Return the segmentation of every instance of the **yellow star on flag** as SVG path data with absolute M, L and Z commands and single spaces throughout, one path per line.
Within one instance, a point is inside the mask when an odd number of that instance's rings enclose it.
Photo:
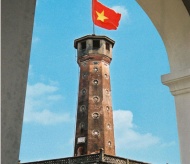
M 104 22 L 105 19 L 109 19 L 104 15 L 104 10 L 100 13 L 96 11 L 97 16 L 98 14 L 97 20 L 99 20 L 103 22 Z

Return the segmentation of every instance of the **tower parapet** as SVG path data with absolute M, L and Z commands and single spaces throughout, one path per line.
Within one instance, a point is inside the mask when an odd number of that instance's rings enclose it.
M 114 45 L 115 41 L 106 36 L 92 35 L 86 35 L 86 36 L 79 38 L 74 41 L 74 46 L 77 50 L 77 55 L 78 63 L 82 61 L 91 59 L 96 59 L 100 58 L 106 61 L 110 61 L 109 63 L 111 62 L 112 56 L 112 49 Z

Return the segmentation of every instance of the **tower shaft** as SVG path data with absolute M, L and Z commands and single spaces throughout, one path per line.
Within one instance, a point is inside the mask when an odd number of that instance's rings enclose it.
M 77 48 L 78 54 L 78 62 L 80 69 L 79 89 L 78 96 L 78 101 L 77 114 L 76 127 L 75 142 L 74 155 L 78 156 L 86 154 L 98 153 L 101 148 L 103 148 L 106 154 L 115 155 L 114 129 L 113 121 L 113 117 L 111 95 L 110 74 L 110 70 L 109 68 L 112 57 L 112 48 L 115 42 L 108 37 L 102 36 L 87 35 L 87 36 L 75 40 L 75 48 Z

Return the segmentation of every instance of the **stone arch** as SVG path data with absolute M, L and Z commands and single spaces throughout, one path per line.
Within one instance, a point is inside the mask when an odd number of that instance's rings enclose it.
M 174 0 L 170 1 L 160 0 L 155 1 L 147 0 L 136 0 L 139 4 L 144 10 L 150 18 L 160 35 L 164 43 L 167 53 L 169 61 L 170 67 L 171 72 L 161 77 L 163 84 L 169 87 L 172 95 L 174 96 L 175 100 L 177 119 L 180 148 L 181 163 L 184 164 L 188 163 L 190 160 L 190 147 L 186 145 L 190 145 L 190 129 L 189 125 L 190 121 L 190 109 L 189 111 L 190 103 L 190 4 L 188 0 Z

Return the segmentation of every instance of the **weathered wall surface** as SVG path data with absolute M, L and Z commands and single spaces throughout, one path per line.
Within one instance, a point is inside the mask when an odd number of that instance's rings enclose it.
M 107 155 L 115 155 L 115 147 L 113 123 L 113 117 L 111 96 L 110 75 L 109 65 L 111 64 L 112 48 L 114 41 L 109 44 L 110 40 L 105 36 L 91 36 L 89 35 L 75 40 L 75 48 L 77 48 L 78 54 L 78 62 L 80 69 L 79 89 L 78 102 L 77 121 L 76 125 L 75 148 L 74 156 L 81 156 L 79 155 L 98 153 L 102 147 Z M 99 47 L 94 48 L 93 41 L 99 42 Z M 85 142 L 82 143 L 77 140 L 85 136 Z M 86 45 L 84 49 L 82 49 L 82 44 Z M 107 49 L 105 48 L 107 44 Z
M 2 118 L 1 127 L 2 128 L 1 135 L 1 142 L 2 146 L 1 153 L 1 164 L 17 164 L 18 162 L 19 153 L 21 137 L 21 133 L 23 120 L 23 116 L 25 96 L 28 71 L 29 63 L 30 49 L 31 45 L 33 24 L 34 18 L 35 4 L 36 0 L 3 0 L 2 3 L 2 62 L 2 81 L 1 85 L 2 93 L 2 97 L 1 120 Z

